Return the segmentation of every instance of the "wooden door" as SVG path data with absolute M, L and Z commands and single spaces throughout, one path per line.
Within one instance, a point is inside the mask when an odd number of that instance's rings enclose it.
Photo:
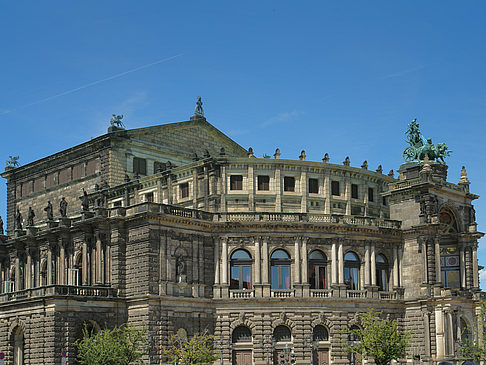
M 235 365 L 252 365 L 252 351 L 250 350 L 237 350 L 233 351 L 233 360 L 232 364 Z
M 314 353 L 313 358 L 314 364 L 312 365 L 329 365 L 329 350 L 327 349 L 320 349 L 318 350 L 314 350 Z

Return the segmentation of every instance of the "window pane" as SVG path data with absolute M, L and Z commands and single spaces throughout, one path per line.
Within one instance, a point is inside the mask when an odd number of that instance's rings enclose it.
M 348 267 L 344 267 L 344 280 L 347 285 L 350 285 L 351 279 L 351 275 L 350 268 Z
M 340 186 L 339 181 L 332 181 L 331 184 L 331 191 L 332 195 L 340 196 Z
M 317 250 L 313 250 L 309 256 L 309 259 L 314 260 L 325 260 L 325 257 L 323 253 Z
M 182 198 L 187 198 L 189 195 L 189 185 L 188 183 L 184 183 L 180 185 L 181 197 Z
M 238 266 L 235 266 L 231 267 L 231 279 L 230 288 L 233 289 L 239 289 L 239 268 Z
M 348 252 L 348 254 L 347 252 L 344 258 L 345 261 L 359 261 L 357 256 L 352 252 Z
M 249 266 L 243 266 L 242 269 L 242 284 L 243 282 L 242 288 L 245 289 L 251 289 L 251 267 Z
M 277 266 L 272 266 L 271 269 L 271 288 L 274 289 L 279 289 L 279 271 Z
M 444 283 L 444 286 L 450 288 L 459 288 L 460 286 L 459 275 L 459 271 L 447 271 L 445 272 L 446 280 Z
M 231 257 L 232 260 L 237 259 L 251 259 L 251 258 L 248 252 L 244 250 L 239 249 L 235 251 L 234 251 Z
M 291 192 L 295 191 L 295 178 L 293 177 L 284 177 L 284 191 L 287 191 Z
M 273 252 L 271 256 L 271 259 L 289 259 L 289 255 L 283 250 L 279 249 Z
M 231 175 L 230 178 L 230 190 L 242 190 L 242 186 L 243 176 L 241 175 Z
M 351 184 L 351 197 L 357 199 L 358 199 L 358 185 L 355 184 Z
M 316 195 L 319 191 L 318 184 L 318 179 L 311 179 L 313 178 L 309 179 L 309 193 L 316 193 Z
M 373 202 L 374 200 L 374 192 L 373 188 L 368 188 L 368 201 Z
M 386 262 L 385 258 L 381 255 L 378 255 L 376 258 L 376 263 L 386 263 Z
M 262 190 L 267 191 L 269 190 L 269 176 L 258 176 L 258 190 Z
M 351 268 L 351 289 L 354 290 L 358 290 L 359 288 L 359 273 L 358 268 Z
M 280 267 L 281 271 L 281 285 L 282 285 L 281 289 L 289 289 L 290 287 L 290 270 L 289 266 L 282 266 Z
M 317 288 L 316 279 L 316 266 L 309 264 L 308 271 L 308 281 L 310 285 L 310 289 L 315 289 Z
M 319 268 L 318 266 L 319 277 L 318 288 L 321 289 L 325 289 L 326 287 L 325 271 L 325 267 L 321 266 Z

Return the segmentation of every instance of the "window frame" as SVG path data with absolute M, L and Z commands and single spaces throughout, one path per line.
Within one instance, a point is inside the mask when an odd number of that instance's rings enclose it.
M 286 192 L 295 192 L 295 184 L 296 180 L 295 177 L 291 176 L 284 176 L 283 187 L 283 191 Z M 292 184 L 289 184 L 290 181 L 292 181 Z
M 180 199 L 184 199 L 189 198 L 189 182 L 187 182 L 179 184 L 180 195 Z
M 271 290 L 287 290 L 291 289 L 292 285 L 291 278 L 291 270 L 290 272 L 291 264 L 291 259 L 289 254 L 284 249 L 278 248 L 271 253 L 270 260 L 271 266 L 270 273 Z M 287 258 L 272 258 L 278 251 L 284 252 Z M 277 273 L 277 287 L 274 286 L 274 271 L 278 272 Z M 286 277 L 288 277 L 288 285 L 285 281 Z M 285 276 L 285 270 L 288 273 Z
M 331 196 L 339 196 L 341 195 L 340 192 L 341 191 L 340 186 L 340 181 L 336 180 L 331 180 Z
M 351 184 L 351 198 L 354 199 L 359 199 L 359 189 L 358 184 Z
M 250 253 L 248 251 L 241 248 L 239 248 L 232 252 L 230 259 L 230 290 L 252 290 L 252 272 L 253 260 Z M 238 275 L 238 281 L 237 288 L 233 281 L 233 269 L 237 269 Z M 233 258 L 239 252 L 243 252 L 247 254 L 249 258 Z M 246 271 L 249 275 L 249 281 L 245 281 L 244 275 Z M 246 283 L 248 283 L 248 287 L 243 286 Z
M 344 262 L 344 278 L 346 286 L 348 290 L 361 290 L 360 283 L 360 270 L 361 262 L 358 255 L 354 251 L 349 251 L 344 254 L 343 260 Z M 356 257 L 356 260 L 346 260 L 346 256 L 351 253 Z M 346 280 L 347 275 L 350 277 Z
M 140 175 L 147 176 L 147 159 L 138 157 L 133 157 L 133 173 L 136 175 Z
M 230 176 L 230 191 L 239 191 L 243 190 L 243 175 L 235 174 L 231 175 Z
M 257 190 L 260 191 L 269 191 L 270 189 L 270 176 L 266 175 L 258 175 L 257 178 Z M 263 181 L 265 179 L 268 181 Z M 266 189 L 265 187 L 266 184 Z
M 308 181 L 308 193 L 313 194 L 319 194 L 319 179 L 315 178 L 309 178 Z M 313 188 L 315 189 L 311 189 L 311 187 Z M 312 185 L 311 183 L 312 181 Z M 311 191 L 312 190 L 314 191 Z
M 308 266 L 308 282 L 310 286 L 310 289 L 322 290 L 328 288 L 327 271 L 327 257 L 321 250 L 315 249 L 317 250 L 313 250 L 309 253 Z M 320 259 L 312 259 L 311 257 L 314 252 L 321 254 L 324 257 Z M 324 272 L 324 283 L 321 288 L 320 268 L 322 268 Z M 314 274 L 314 277 L 311 275 Z

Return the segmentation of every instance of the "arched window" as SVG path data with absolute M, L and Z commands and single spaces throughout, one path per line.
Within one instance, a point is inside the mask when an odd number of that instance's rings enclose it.
M 352 252 L 347 252 L 344 257 L 344 277 L 345 283 L 348 289 L 355 290 L 360 290 L 359 276 L 360 262 L 358 256 Z
M 238 326 L 233 330 L 232 337 L 232 343 L 251 342 L 252 338 L 251 330 L 248 327 L 244 326 Z
M 291 340 L 291 333 L 290 329 L 286 326 L 282 325 L 279 325 L 274 329 L 273 338 L 276 343 L 281 342 L 290 342 Z
M 327 289 L 326 272 L 327 259 L 325 254 L 318 250 L 315 250 L 310 253 L 309 257 L 308 270 L 308 281 L 310 285 L 310 289 Z
M 443 233 L 455 233 L 459 232 L 457 222 L 455 218 L 453 213 L 448 209 L 442 209 L 439 214 L 439 220 L 441 224 Z
M 40 276 L 40 286 L 46 286 L 47 284 L 47 260 L 43 260 L 41 263 Z
M 461 317 L 460 320 L 460 341 L 462 344 L 466 343 L 467 340 L 472 341 L 473 339 L 470 326 L 468 324 L 464 319 L 464 318 Z
M 23 359 L 24 351 L 24 333 L 21 327 L 19 326 L 17 327 L 16 327 L 13 333 L 13 344 L 14 352 L 13 361 L 14 365 L 23 365 L 24 363 Z
M 246 251 L 241 249 L 237 249 L 231 256 L 231 278 L 230 289 L 251 289 L 251 274 L 252 260 L 250 254 Z
M 380 291 L 388 291 L 389 289 L 389 272 L 388 263 L 386 259 L 383 255 L 378 255 L 376 258 L 376 274 L 377 284 L 379 288 Z
M 314 327 L 313 334 L 313 340 L 316 341 L 328 341 L 328 333 L 327 329 L 323 326 L 322 325 L 318 325 Z
M 271 289 L 290 289 L 290 258 L 287 252 L 281 249 L 277 249 L 272 253 L 271 258 Z

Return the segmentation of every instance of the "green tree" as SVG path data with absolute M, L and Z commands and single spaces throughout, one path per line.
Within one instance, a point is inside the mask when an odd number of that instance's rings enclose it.
M 480 326 L 483 330 L 482 333 L 478 333 L 476 327 L 468 328 L 473 334 L 472 339 L 464 333 L 462 333 L 462 343 L 459 348 L 459 352 L 463 357 L 469 359 L 473 359 L 477 363 L 486 361 L 486 332 L 484 326 L 486 323 L 486 302 L 482 300 L 479 304 L 479 312 L 476 317 L 476 319 Z
M 111 329 L 104 329 L 95 334 L 93 331 L 89 332 L 86 324 L 83 329 L 83 338 L 76 340 L 75 345 L 77 349 L 77 359 L 80 364 L 89 365 L 124 365 L 135 364 L 148 350 L 147 331 L 145 328 L 140 329 L 132 324 L 123 324 L 110 330 Z
M 182 330 L 171 336 L 169 340 L 168 346 L 163 348 L 163 352 L 168 358 L 171 363 L 176 363 L 180 365 L 192 365 L 190 364 L 206 365 L 213 364 L 218 358 L 215 353 L 213 345 L 214 340 L 214 336 L 207 333 L 207 331 L 201 334 L 196 334 L 189 339 L 187 337 L 186 333 Z
M 372 308 L 370 311 L 360 314 L 362 328 L 349 329 L 344 331 L 349 337 L 357 340 L 347 342 L 345 346 L 347 352 L 356 354 L 362 358 L 373 358 L 377 365 L 386 365 L 392 360 L 396 360 L 403 356 L 408 345 L 410 333 L 406 332 L 400 330 L 398 320 L 393 320 L 380 318 L 381 312 L 375 312 Z

